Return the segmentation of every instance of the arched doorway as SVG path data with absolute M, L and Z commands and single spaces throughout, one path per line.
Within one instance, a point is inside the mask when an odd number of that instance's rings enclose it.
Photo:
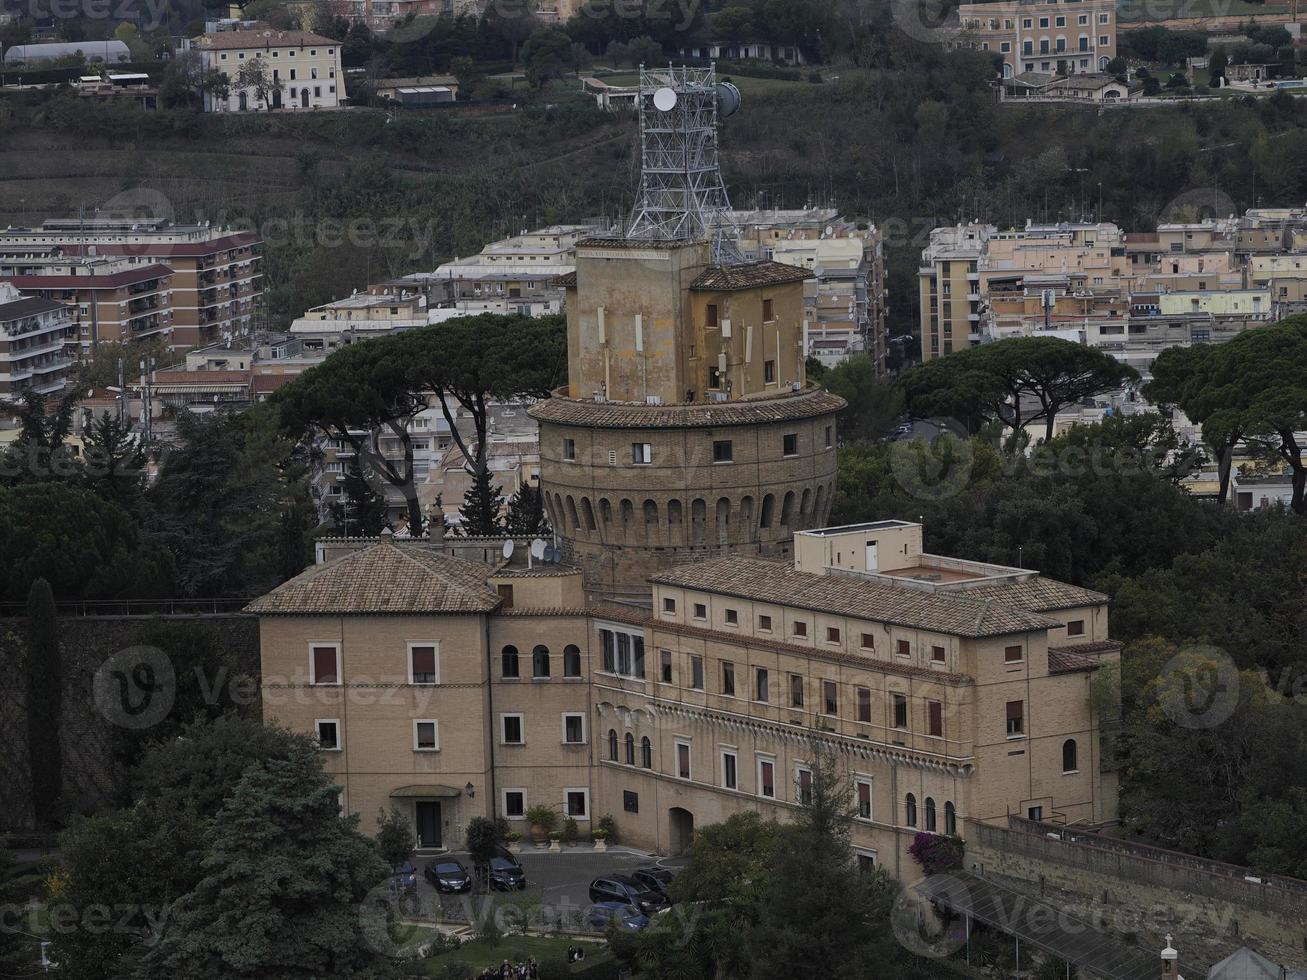
M 694 818 L 692 812 L 679 807 L 671 807 L 669 811 L 669 839 L 670 851 L 673 856 L 683 855 L 689 851 L 692 842 L 694 830 Z
M 309 91 L 307 87 L 301 90 L 301 99 L 302 107 L 307 108 L 309 107 Z

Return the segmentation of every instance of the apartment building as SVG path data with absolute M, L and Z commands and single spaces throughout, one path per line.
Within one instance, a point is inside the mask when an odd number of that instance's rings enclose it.
M 428 304 L 426 294 L 415 291 L 381 289 L 375 292 L 370 289 L 311 309 L 293 321 L 289 333 L 302 340 L 305 352 L 329 352 L 351 342 L 383 336 L 428 324 Z
M 218 93 L 204 92 L 204 110 L 211 112 L 323 109 L 337 108 L 345 94 L 338 42 L 309 31 L 297 30 L 279 30 L 259 25 L 212 31 L 191 40 L 191 48 L 199 52 L 204 69 L 221 71 L 228 80 L 229 89 L 225 97 Z M 239 84 L 242 67 L 256 62 L 261 64 L 269 84 L 267 93 L 261 93 L 253 86 Z
M 62 391 L 73 363 L 67 348 L 75 333 L 71 309 L 62 303 L 21 293 L 12 284 L 0 282 L 0 401 L 13 401 L 29 391 L 49 395 Z
M 169 274 L 168 342 L 178 350 L 234 341 L 249 334 L 262 301 L 261 239 L 254 233 L 217 226 L 208 223 L 178 224 L 168 219 L 98 212 L 84 218 L 48 219 L 38 228 L 0 228 L 0 267 L 8 267 L 3 255 L 43 256 L 46 261 L 114 259 L 120 264 L 116 268 L 163 266 Z M 83 336 L 83 344 L 90 344 L 90 336 Z
M 1000 57 L 1002 78 L 1011 78 L 1026 73 L 1053 73 L 1061 76 L 1105 71 L 1108 63 L 1118 55 L 1116 4 L 1110 0 L 1064 0 L 1044 3 L 1015 0 L 1015 2 L 965 3 L 958 8 L 958 22 L 951 44 L 986 51 Z
M 1093 826 L 1116 819 L 1116 777 L 1102 771 L 1099 724 L 1089 697 L 1094 671 L 1118 658 L 1119 644 L 1109 639 L 1105 596 L 1025 571 L 923 553 L 920 525 L 888 521 L 797 533 L 793 562 L 730 555 L 662 571 L 652 578 L 651 607 L 587 603 L 579 571 L 564 565 L 485 564 L 454 557 L 439 546 L 382 541 L 303 573 L 250 605 L 260 622 L 265 712 L 269 720 L 315 734 L 347 808 L 370 827 L 380 807 L 398 806 L 413 823 L 418 848 L 456 846 L 472 816 L 502 816 L 525 831 L 526 808 L 543 803 L 588 829 L 601 814 L 614 814 L 622 841 L 666 853 L 685 850 L 695 827 L 747 810 L 784 820 L 804 803 L 813 782 L 814 744 L 834 752 L 859 807 L 852 843 L 863 861 L 915 878 L 906 849 L 917 832 L 962 833 L 963 821 L 1018 813 L 1037 820 Z

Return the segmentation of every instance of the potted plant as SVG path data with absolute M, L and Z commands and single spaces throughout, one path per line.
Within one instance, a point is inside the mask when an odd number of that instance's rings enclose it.
M 579 828 L 576 820 L 572 816 L 567 816 L 564 820 L 562 830 L 562 839 L 571 846 L 575 845 L 579 838 Z
M 522 836 L 520 832 L 515 831 L 511 831 L 505 836 L 508 843 L 510 852 L 515 853 L 520 853 L 521 849 L 521 840 Z
M 561 849 L 560 842 L 562 835 L 560 831 L 550 831 L 548 835 L 550 843 L 548 849 L 552 853 L 560 853 Z
M 607 849 L 607 840 L 609 835 L 608 831 L 602 828 L 597 828 L 592 833 L 592 838 L 594 842 L 594 849 L 598 852 L 605 852 Z
M 556 814 L 547 806 L 537 804 L 528 808 L 525 815 L 527 820 L 530 825 L 529 830 L 532 840 L 537 843 L 545 842 L 556 823 Z

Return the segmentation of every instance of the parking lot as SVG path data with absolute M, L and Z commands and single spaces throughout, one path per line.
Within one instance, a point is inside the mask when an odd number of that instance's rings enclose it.
M 489 897 L 501 912 L 501 925 L 512 925 L 503 921 L 503 915 L 528 914 L 535 922 L 534 927 L 563 927 L 591 904 L 588 891 L 590 882 L 600 875 L 623 874 L 642 867 L 659 866 L 675 871 L 684 866 L 684 859 L 663 858 L 626 848 L 614 847 L 603 853 L 595 852 L 589 846 L 563 847 L 562 853 L 552 854 L 526 845 L 517 856 L 527 876 L 527 889 L 513 892 L 491 892 Z M 473 863 L 464 851 L 440 856 L 419 855 L 412 858 L 418 870 L 418 890 L 414 903 L 404 902 L 410 916 L 467 924 L 485 915 L 491 907 L 485 894 L 477 890 L 470 894 L 439 894 L 422 874 L 428 863 L 454 857 L 471 873 Z

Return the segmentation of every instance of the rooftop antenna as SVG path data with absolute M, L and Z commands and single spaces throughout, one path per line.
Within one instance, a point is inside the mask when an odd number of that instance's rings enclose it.
M 639 103 L 641 170 L 638 190 L 627 232 L 627 238 L 663 241 L 712 241 L 713 262 L 720 265 L 740 264 L 745 260 L 737 244 L 738 232 L 730 220 L 731 205 L 720 173 L 717 132 L 718 120 L 734 114 L 742 104 L 739 91 L 731 82 L 717 82 L 715 63 L 703 68 L 685 66 L 654 70 L 641 65 Z

